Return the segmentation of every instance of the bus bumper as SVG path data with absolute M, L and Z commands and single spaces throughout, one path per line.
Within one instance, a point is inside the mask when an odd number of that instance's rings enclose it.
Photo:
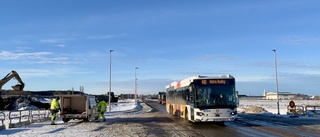
M 237 120 L 238 117 L 237 116 L 233 116 L 231 117 L 204 117 L 196 119 L 195 118 L 195 122 L 220 122 L 229 121 L 233 121 Z

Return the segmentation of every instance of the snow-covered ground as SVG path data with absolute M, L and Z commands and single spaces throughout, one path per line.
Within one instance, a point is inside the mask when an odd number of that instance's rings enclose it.
M 40 122 L 42 123 L 36 123 L 26 126 L 18 128 L 14 128 L 0 131 L 0 136 L 24 136 L 28 135 L 43 136 L 74 136 L 79 135 L 79 133 L 75 133 L 75 129 L 69 131 L 67 126 L 64 126 L 62 119 L 57 119 L 56 122 L 59 125 L 55 126 L 50 125 L 50 121 Z M 134 117 L 134 115 L 138 115 L 145 112 L 153 110 L 151 108 L 143 103 L 135 103 L 134 100 L 119 100 L 119 102 L 111 105 L 111 112 L 106 112 L 105 115 L 107 118 L 128 117 Z M 244 113 L 247 108 L 254 106 L 263 108 L 265 110 L 262 112 L 257 112 L 260 113 L 272 114 L 277 115 L 277 102 L 274 100 L 240 100 L 240 104 L 238 109 L 239 113 Z M 279 102 L 280 114 L 286 117 L 287 113 L 287 108 L 290 100 L 282 100 Z M 320 101 L 297 100 L 295 101 L 296 105 L 320 105 Z M 97 136 L 95 133 L 87 131 L 77 131 L 81 132 L 80 136 Z M 108 136 L 117 136 L 117 133 L 108 133 Z M 142 109 L 146 111 L 143 112 L 137 111 Z M 60 129 L 65 129 L 62 131 L 56 131 Z M 77 130 L 84 130 L 82 129 L 76 129 Z M 84 128 L 86 127 L 80 126 L 78 126 Z M 62 126 L 58 128 L 57 126 Z M 97 135 L 100 136 L 102 135 Z
M 273 114 L 277 114 L 278 112 L 277 104 L 277 100 L 240 100 L 238 110 L 239 113 L 245 112 L 243 113 L 258 113 Z M 289 103 L 290 101 L 294 101 L 297 111 L 301 109 L 305 110 L 304 107 L 308 105 L 312 106 L 320 106 L 320 100 L 279 100 L 279 109 L 280 115 L 287 115 Z M 251 108 L 253 107 L 257 107 L 262 108 L 266 111 L 262 111 L 261 109 L 251 112 L 248 108 Z M 309 111 L 308 110 L 307 114 L 311 114 L 313 112 Z M 320 111 L 317 111 L 318 114 L 320 114 Z M 317 108 L 320 109 L 319 107 Z
M 108 118 L 112 118 L 119 117 L 128 116 L 128 114 L 133 115 L 137 115 L 144 112 L 137 112 L 137 111 L 142 109 L 143 108 L 140 102 L 135 103 L 135 101 L 131 99 L 127 99 L 129 100 L 119 100 L 119 102 L 111 105 L 111 112 L 105 112 L 105 116 Z M 50 121 L 43 121 L 45 122 L 38 123 L 34 123 L 30 125 L 25 126 L 18 128 L 12 128 L 0 131 L 0 137 L 5 136 L 25 136 L 23 132 L 39 132 L 38 136 L 43 136 L 45 135 L 41 135 L 45 132 L 57 130 L 55 126 L 50 125 Z M 57 118 L 55 123 L 59 125 L 59 124 L 64 125 L 64 122 L 59 118 Z M 66 132 L 61 136 L 73 136 L 75 135 L 71 132 Z M 54 136 L 55 132 L 49 132 L 49 136 Z M 153 109 L 148 107 L 146 111 L 150 111 Z M 42 129 L 46 131 L 39 130 L 39 127 L 44 128 Z M 85 135 L 91 136 L 90 133 Z M 108 111 L 108 106 L 107 109 Z M 38 126 L 33 126 L 36 125 Z

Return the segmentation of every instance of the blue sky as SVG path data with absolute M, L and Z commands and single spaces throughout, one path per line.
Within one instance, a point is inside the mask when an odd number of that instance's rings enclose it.
M 31 0 L 27 1 L 15 0 L 5 0 L 0 2 L 0 71 L 3 77 L 12 70 L 16 70 L 26 84 L 25 90 L 37 91 L 42 90 L 79 90 L 79 86 L 84 86 L 84 92 L 94 94 L 103 94 L 109 91 L 109 50 L 112 49 L 112 89 L 116 94 L 127 93 L 134 93 L 134 85 L 135 67 L 138 67 L 137 72 L 138 93 L 145 94 L 151 94 L 166 90 L 165 86 L 174 81 L 197 75 L 215 76 L 219 75 L 230 74 L 236 78 L 237 83 L 236 87 L 240 94 L 253 95 L 262 95 L 263 91 L 276 91 L 275 84 L 274 55 L 273 49 L 277 49 L 277 57 L 279 88 L 279 92 L 288 92 L 301 93 L 309 95 L 319 95 L 320 67 L 319 57 L 320 45 L 320 9 L 318 8 L 320 1 L 312 0 L 307 1 L 295 0 L 268 0 L 220 1 L 204 0 L 200 1 L 190 0 L 159 1 L 153 0 L 123 0 L 119 1 L 103 0 L 88 1 L 80 0 Z M 18 82 L 11 80 L 2 89 L 9 89 Z

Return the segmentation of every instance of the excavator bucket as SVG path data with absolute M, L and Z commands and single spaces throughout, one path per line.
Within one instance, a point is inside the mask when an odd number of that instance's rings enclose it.
M 23 91 L 24 85 L 18 84 L 14 86 L 11 87 L 15 90 L 13 91 Z

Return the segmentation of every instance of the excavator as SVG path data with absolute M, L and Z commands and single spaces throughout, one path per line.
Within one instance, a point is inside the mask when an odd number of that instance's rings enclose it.
M 1 90 L 3 85 L 7 83 L 7 82 L 13 78 L 15 78 L 19 83 L 14 86 L 11 87 L 15 90 L 13 91 L 23 91 L 25 85 L 21 79 L 19 75 L 16 71 L 12 70 L 11 72 L 7 74 L 4 78 L 1 79 L 0 84 L 0 90 Z

